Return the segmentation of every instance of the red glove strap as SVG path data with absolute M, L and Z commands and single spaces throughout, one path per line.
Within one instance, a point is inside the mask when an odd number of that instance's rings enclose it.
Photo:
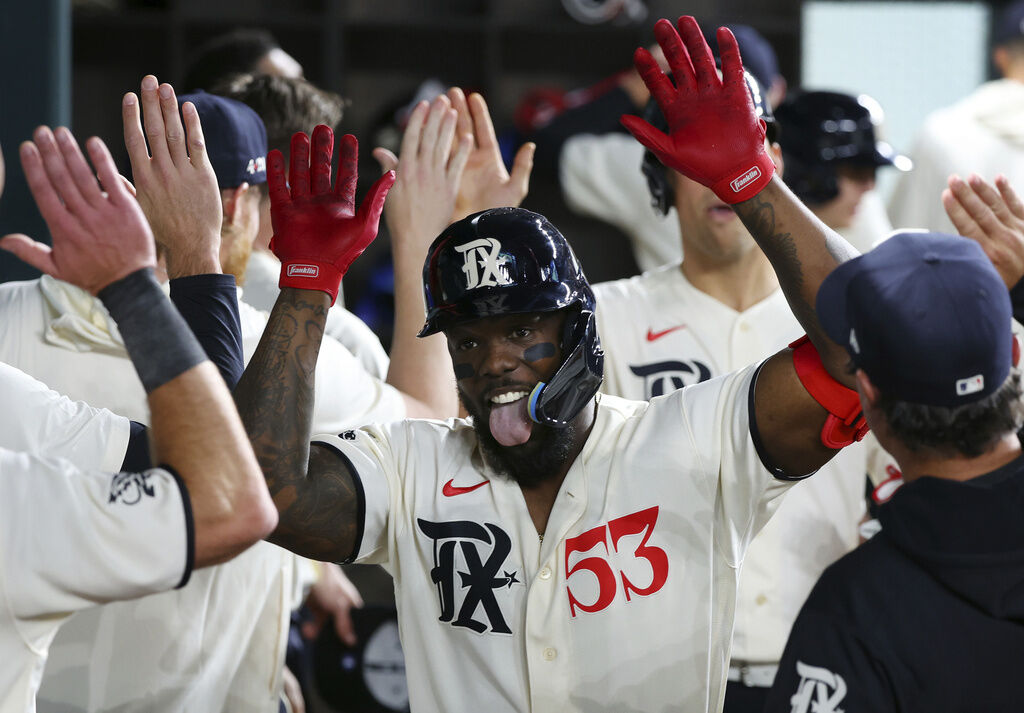
M 762 152 L 754 158 L 752 163 L 746 163 L 730 172 L 726 176 L 710 186 L 714 193 L 723 201 L 731 205 L 748 200 L 758 193 L 770 182 L 775 170 L 775 165 L 771 158 L 766 152 Z
M 297 260 L 282 263 L 279 281 L 279 288 L 288 287 L 309 290 L 318 290 L 328 293 L 331 297 L 331 306 L 335 304 L 343 274 L 334 264 L 325 262 L 305 260 Z
M 793 351 L 793 362 L 798 377 L 808 392 L 829 414 L 821 432 L 822 443 L 828 448 L 840 449 L 860 440 L 865 436 L 869 428 L 863 416 L 859 397 L 857 392 L 844 386 L 833 379 L 825 369 L 817 350 L 806 335 L 788 345 Z

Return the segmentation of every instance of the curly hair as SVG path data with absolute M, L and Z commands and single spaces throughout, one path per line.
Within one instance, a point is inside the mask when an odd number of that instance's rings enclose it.
M 951 408 L 924 405 L 891 399 L 881 392 L 878 405 L 892 435 L 913 452 L 932 451 L 946 455 L 958 455 L 970 458 L 979 456 L 1009 432 L 1019 431 L 1024 421 L 1024 405 L 1020 371 L 1014 368 L 998 390 L 980 401 Z

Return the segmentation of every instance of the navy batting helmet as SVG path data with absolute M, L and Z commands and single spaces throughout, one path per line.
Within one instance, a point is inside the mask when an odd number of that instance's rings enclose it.
M 556 427 L 566 427 L 596 393 L 603 379 L 603 354 L 596 328 L 594 295 L 578 261 L 564 237 L 544 216 L 519 208 L 497 208 L 473 214 L 449 226 L 430 246 L 423 272 L 424 288 L 427 311 L 425 324 L 418 336 L 432 335 L 453 324 L 490 316 L 571 309 L 562 338 L 563 363 L 547 383 L 539 383 L 529 398 L 529 414 L 534 421 Z
M 652 205 L 659 214 L 665 215 L 673 203 L 672 192 L 665 166 L 660 161 L 650 150 L 646 150 L 641 164 L 641 170 L 646 178 L 652 198 Z M 766 122 L 766 136 L 769 142 L 775 142 L 777 133 L 775 119 L 765 91 L 756 78 L 744 69 L 744 78 L 753 101 L 756 115 Z M 668 131 L 667 122 L 653 97 L 648 102 L 645 108 L 643 118 L 656 128 L 664 132 Z
M 825 203 L 836 197 L 839 191 L 836 168 L 839 163 L 869 167 L 892 166 L 907 171 L 913 165 L 909 159 L 899 154 L 886 142 L 877 140 L 875 127 L 881 123 L 883 115 L 880 105 L 868 95 L 855 96 L 829 91 L 806 91 L 791 96 L 778 107 L 776 113 L 781 129 L 780 143 L 785 165 L 784 181 L 801 200 L 810 205 Z

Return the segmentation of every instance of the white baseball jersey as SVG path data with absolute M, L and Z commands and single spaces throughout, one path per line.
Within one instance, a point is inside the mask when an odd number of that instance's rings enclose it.
M 120 335 L 101 302 L 79 288 L 46 276 L 38 280 L 0 284 L 0 360 L 18 367 L 60 392 L 143 423 L 149 420 L 145 392 L 127 357 Z M 404 417 L 404 399 L 395 388 L 368 375 L 354 356 L 333 339 L 324 338 L 316 373 L 316 400 L 314 418 L 324 430 L 338 431 L 365 423 Z M 255 353 L 269 316 L 240 301 L 239 308 L 245 362 Z
M 35 699 L 50 643 L 61 624 L 75 611 L 117 599 L 137 597 L 184 584 L 190 573 L 194 543 L 189 499 L 183 483 L 166 470 L 113 474 L 80 468 L 68 460 L 0 449 L 0 487 L 5 495 L 0 501 L 0 662 L 0 713 L 30 713 L 36 710 Z
M 605 350 L 605 392 L 629 398 L 648 399 L 735 370 L 777 352 L 803 333 L 780 290 L 740 313 L 692 286 L 677 264 L 627 279 L 595 285 L 598 330 Z M 751 543 L 744 561 L 737 602 L 732 657 L 736 662 L 777 663 L 799 610 L 823 570 L 858 544 L 858 524 L 864 514 L 865 449 L 858 444 L 845 449 L 817 473 L 791 490 L 770 521 Z
M 300 562 L 294 554 L 269 543 L 259 543 L 227 563 L 198 571 L 187 588 L 80 612 L 62 627 L 53 643 L 38 700 L 44 709 L 84 711 L 215 710 L 277 713 L 290 612 L 298 605 Z M 116 329 L 100 302 L 73 286 L 43 276 L 40 280 L 0 284 L 0 357 L 71 396 L 145 423 L 149 421 L 145 394 Z M 404 400 L 394 388 L 368 377 L 353 356 L 334 340 L 325 338 L 316 376 L 315 428 L 338 431 L 371 421 L 404 417 Z M 245 360 L 253 356 L 268 316 L 241 302 L 239 306 Z M 118 470 L 125 451 L 122 443 L 119 458 L 112 468 Z
M 59 394 L 25 373 L 0 361 L 0 403 L 6 406 L 0 410 L 0 448 L 74 458 L 77 464 L 109 472 L 118 472 L 123 462 L 130 434 L 129 420 L 104 409 L 97 409 L 81 402 L 76 402 Z
M 381 563 L 394 577 L 412 711 L 717 711 L 724 688 L 738 569 L 749 540 L 766 519 L 789 483 L 774 479 L 760 461 L 750 432 L 748 410 L 756 368 L 750 368 L 647 403 L 599 395 L 596 419 L 588 439 L 561 486 L 541 542 L 517 483 L 495 474 L 482 459 L 472 426 L 465 421 L 405 421 L 317 439 L 349 460 L 365 495 L 365 518 L 357 561 Z

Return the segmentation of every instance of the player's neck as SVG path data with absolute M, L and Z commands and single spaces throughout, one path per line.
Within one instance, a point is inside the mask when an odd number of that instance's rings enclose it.
M 1020 441 L 1016 433 L 1009 432 L 988 450 L 979 456 L 971 458 L 964 456 L 959 457 L 923 452 L 914 452 L 890 442 L 887 447 L 899 464 L 904 482 L 909 482 L 924 476 L 928 476 L 957 481 L 965 481 L 994 471 L 1021 456 L 1022 450 Z
M 726 262 L 717 262 L 710 260 L 699 254 L 686 254 L 680 269 L 694 287 L 734 310 L 738 312 L 742 312 L 767 298 L 779 288 L 779 282 L 770 263 L 760 250 L 754 249 L 737 260 Z

